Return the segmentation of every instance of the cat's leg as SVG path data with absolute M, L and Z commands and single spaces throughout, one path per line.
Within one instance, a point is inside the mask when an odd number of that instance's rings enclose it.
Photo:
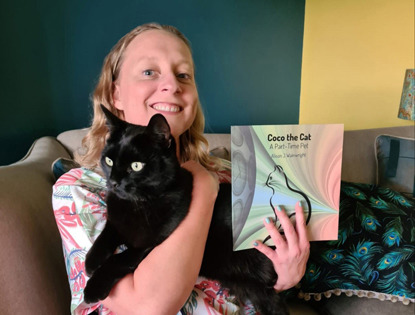
M 112 226 L 107 221 L 107 223 L 103 230 L 91 247 L 86 256 L 85 266 L 85 270 L 87 275 L 91 276 L 114 252 L 116 248 L 120 245 L 118 234 Z
M 268 287 L 260 282 L 243 280 L 230 283 L 226 286 L 230 289 L 231 294 L 233 294 L 241 301 L 246 303 L 248 301 L 253 304 L 257 312 L 262 315 L 288 315 L 289 313 L 288 309 L 285 303 L 281 297 L 275 291 L 272 287 Z
M 221 280 L 223 286 L 229 288 L 231 293 L 237 297 L 242 301 L 250 301 L 261 315 L 282 315 L 289 314 L 285 303 L 281 297 L 275 292 L 274 288 L 277 278 L 273 264 L 264 256 L 259 255 L 253 250 L 234 252 L 234 264 L 222 270 L 229 274 Z M 234 265 L 239 265 L 239 268 L 235 268 Z
M 109 294 L 113 286 L 122 278 L 126 275 L 133 272 L 149 251 L 145 251 L 138 249 L 130 248 L 119 254 L 114 255 L 107 259 L 94 273 L 88 281 L 84 291 L 84 299 L 86 303 L 93 303 L 106 298 Z
M 260 313 L 264 315 L 288 315 L 289 313 L 286 303 L 274 289 L 274 286 L 278 277 L 272 263 L 266 258 L 259 256 L 263 263 L 257 263 L 256 268 L 251 267 L 250 270 L 251 279 L 247 280 L 246 285 L 243 289 L 247 292 L 246 294 L 248 298 L 255 306 Z M 253 256 L 258 253 L 252 252 Z
M 257 288 L 248 288 L 249 294 L 248 292 L 249 299 L 255 306 L 257 310 L 260 314 L 265 315 L 288 315 L 289 313 L 288 309 L 286 304 L 281 297 L 277 294 L 273 288 L 263 288 L 259 289 Z

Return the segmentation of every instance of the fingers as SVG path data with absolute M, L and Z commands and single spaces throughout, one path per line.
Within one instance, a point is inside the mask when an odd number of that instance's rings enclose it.
M 305 218 L 302 206 L 300 202 L 297 202 L 295 206 L 296 218 L 295 227 L 286 213 L 281 207 L 277 206 L 276 214 L 284 231 L 284 236 L 279 232 L 271 218 L 267 218 L 263 221 L 266 228 L 278 251 L 287 249 L 288 248 L 299 250 L 307 249 L 309 247 L 309 243 L 307 235 Z M 258 241 L 253 243 L 255 248 L 256 248 L 267 256 L 274 254 L 275 256 L 275 251 Z
M 270 218 L 264 220 L 264 224 L 276 247 L 275 249 L 264 244 L 259 241 L 253 242 L 253 246 L 273 262 L 274 268 L 278 275 L 278 279 L 274 287 L 278 291 L 284 290 L 290 288 L 299 282 L 304 275 L 309 254 L 309 243 L 307 239 L 306 226 L 302 207 L 300 203 L 295 204 L 296 218 L 295 228 L 287 214 L 279 206 L 276 214 L 284 230 L 285 237 L 281 235 Z
M 276 227 L 274 223 L 271 218 L 266 218 L 264 221 L 264 225 L 272 239 L 276 247 L 277 247 L 280 249 L 287 246 L 287 244 L 282 236 Z
M 293 224 L 286 213 L 281 207 L 277 206 L 277 210 L 276 213 L 279 220 L 284 231 L 285 236 L 287 240 L 289 246 L 293 244 L 297 244 L 298 242 L 298 238 L 297 233 L 293 225 Z M 296 208 L 299 203 L 299 201 L 296 205 Z
M 276 254 L 276 253 L 273 249 L 259 241 L 254 241 L 253 244 L 254 248 L 255 248 L 266 256 L 269 258 L 267 259 L 273 260 Z
M 296 217 L 296 228 L 300 244 L 302 242 L 308 242 L 308 240 L 306 228 L 306 222 L 304 212 L 300 202 L 299 202 L 295 205 Z

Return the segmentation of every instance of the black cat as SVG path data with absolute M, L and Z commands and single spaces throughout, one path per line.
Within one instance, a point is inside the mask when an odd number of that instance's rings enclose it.
M 156 246 L 165 240 L 185 217 L 191 200 L 192 184 L 192 174 L 181 167 L 176 156 L 176 145 L 165 117 L 159 114 L 152 117 L 147 127 L 133 125 L 119 119 L 102 106 L 110 132 L 101 159 L 102 168 L 106 176 L 108 192 L 106 199 L 108 216 L 106 226 L 93 245 L 86 257 L 85 269 L 88 275 L 92 275 L 84 291 L 86 303 L 91 303 L 106 298 L 114 284 L 121 278 L 134 271 L 142 259 Z M 214 210 L 201 268 L 200 275 L 217 280 L 226 287 L 242 301 L 249 299 L 262 314 L 288 314 L 286 306 L 273 288 L 277 278 L 272 262 L 261 253 L 254 249 L 233 252 L 232 242 L 231 184 L 221 184 Z M 113 254 L 117 247 L 124 243 L 128 248 L 120 254 Z

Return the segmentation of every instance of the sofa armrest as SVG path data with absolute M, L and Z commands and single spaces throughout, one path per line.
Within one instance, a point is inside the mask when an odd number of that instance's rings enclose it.
M 62 314 L 69 313 L 70 307 L 70 293 L 64 264 L 61 241 L 52 210 L 52 187 L 54 180 L 51 170 L 51 163 L 59 157 L 69 157 L 67 150 L 53 137 L 45 137 L 37 140 L 33 145 L 26 156 L 19 162 L 6 166 L 0 167 L 0 249 L 0 278 L 2 284 L 0 288 L 0 308 L 2 314 Z

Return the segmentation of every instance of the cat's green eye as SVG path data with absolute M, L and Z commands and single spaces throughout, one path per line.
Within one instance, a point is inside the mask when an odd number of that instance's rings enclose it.
M 133 162 L 131 165 L 132 170 L 136 172 L 140 171 L 144 166 L 144 163 L 138 162 Z
M 109 157 L 105 157 L 105 161 L 108 166 L 113 166 L 113 162 Z

